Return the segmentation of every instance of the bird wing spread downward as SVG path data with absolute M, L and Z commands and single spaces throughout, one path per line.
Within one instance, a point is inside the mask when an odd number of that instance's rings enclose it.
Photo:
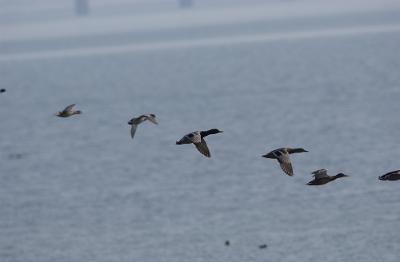
M 211 155 L 205 140 L 203 139 L 202 138 L 200 143 L 194 143 L 194 144 L 200 153 L 201 153 L 207 157 L 210 157 Z
M 293 173 L 293 169 L 290 161 L 289 154 L 283 154 L 279 156 L 278 155 L 277 159 L 279 163 L 281 168 L 287 175 L 291 176 L 295 175 Z
M 137 125 L 133 124 L 131 126 L 131 130 L 130 131 L 132 139 L 133 139 L 137 128 Z

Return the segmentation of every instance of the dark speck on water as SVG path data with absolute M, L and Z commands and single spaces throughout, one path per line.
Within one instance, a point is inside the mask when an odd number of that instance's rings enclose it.
M 10 159 L 14 159 L 12 160 L 17 159 L 21 159 L 23 156 L 23 154 L 19 153 L 12 153 L 8 155 L 9 160 Z
M 261 249 L 263 249 L 267 248 L 267 245 L 265 244 L 261 245 L 258 247 Z

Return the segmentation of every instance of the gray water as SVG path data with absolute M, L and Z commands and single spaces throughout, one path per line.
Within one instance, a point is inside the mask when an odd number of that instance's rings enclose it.
M 8 90 L 0 96 L 0 261 L 17 261 L 296 261 L 398 261 L 400 254 L 399 183 L 378 181 L 378 175 L 399 168 L 400 88 L 400 36 L 399 32 L 235 44 L 177 49 L 159 49 L 153 51 L 46 59 L 0 61 L 0 87 Z M 267 21 L 212 28 L 198 27 L 194 31 L 176 30 L 164 35 L 167 40 L 183 37 L 211 37 L 215 34 L 246 34 L 250 29 L 260 33 L 275 30 L 345 26 L 400 22 L 393 11 L 352 16 L 337 15 L 319 19 L 287 20 L 266 28 Z M 292 155 L 295 177 L 286 176 L 275 161 L 260 158 L 262 154 L 281 146 L 304 147 L 309 153 Z M 225 133 L 206 137 L 213 158 L 204 158 L 192 145 L 178 146 L 174 142 L 188 132 L 216 127 Z M 56 38 L 2 44 L 1 54 L 71 47 Z M 351 176 L 320 187 L 305 186 L 311 178 L 310 171 L 326 167 L 331 174 L 343 172 Z M 146 112 L 156 113 L 160 124 L 143 123 L 139 128 L 133 141 L 130 137 L 127 122 L 130 118 Z M 60 120 L 53 115 L 71 102 L 84 114 Z M 72 47 L 91 46 L 102 36 L 74 37 Z M 113 35 L 110 41 L 133 41 L 145 33 L 131 33 L 131 36 Z M 163 38 L 158 32 L 147 32 L 148 40 Z M 260 244 L 268 244 L 267 249 L 258 249 Z M 228 239 L 231 246 L 223 245 Z

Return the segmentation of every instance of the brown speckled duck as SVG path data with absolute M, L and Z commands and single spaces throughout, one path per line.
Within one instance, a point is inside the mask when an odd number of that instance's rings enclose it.
M 75 105 L 76 104 L 72 104 L 68 106 L 64 109 L 64 110 L 57 113 L 56 116 L 61 117 L 65 117 L 63 118 L 69 117 L 76 114 L 80 114 L 83 113 L 79 110 L 73 110 L 73 108 Z
M 379 180 L 390 181 L 400 180 L 400 170 L 395 170 L 397 171 L 393 171 L 385 174 L 381 176 L 379 176 Z
M 334 176 L 329 176 L 326 169 L 320 169 L 313 172 L 312 173 L 315 179 L 307 183 L 307 185 L 323 185 L 332 181 L 338 178 L 344 177 L 348 177 L 349 176 L 342 173 L 340 173 Z

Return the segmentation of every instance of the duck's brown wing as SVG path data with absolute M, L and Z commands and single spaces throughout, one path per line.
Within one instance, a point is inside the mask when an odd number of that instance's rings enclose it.
M 290 161 L 289 154 L 283 154 L 276 158 L 277 159 L 279 163 L 281 168 L 287 175 L 292 176 L 294 175 L 292 165 Z
M 318 170 L 312 172 L 312 173 L 314 177 L 316 180 L 321 179 L 329 178 L 328 173 L 327 175 L 327 170 L 325 169 L 320 169 Z
M 210 152 L 207 145 L 205 140 L 203 139 L 202 138 L 200 143 L 194 143 L 194 144 L 200 153 L 201 153 L 207 157 L 211 157 Z

